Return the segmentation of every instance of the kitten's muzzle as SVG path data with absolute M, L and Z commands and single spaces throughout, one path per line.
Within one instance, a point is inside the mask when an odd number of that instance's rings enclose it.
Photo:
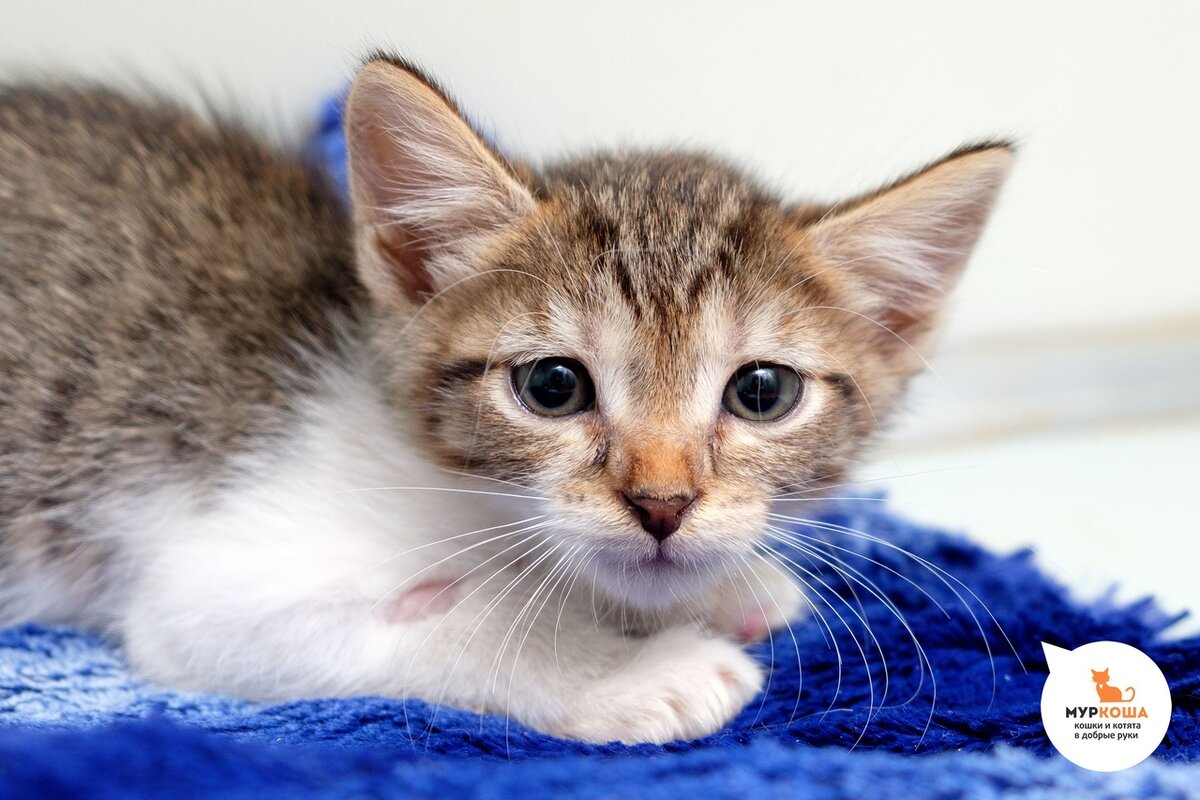
M 633 515 L 640 523 L 643 528 L 660 543 L 679 529 L 698 497 L 695 493 L 675 495 L 667 498 L 662 498 L 644 494 L 621 494 Z

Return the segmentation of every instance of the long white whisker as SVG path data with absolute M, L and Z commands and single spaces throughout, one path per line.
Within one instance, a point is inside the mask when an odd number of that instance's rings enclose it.
M 784 492 L 773 495 L 770 499 L 776 502 L 788 502 L 790 498 L 796 495 L 807 494 L 811 496 L 798 499 L 808 501 L 823 499 L 823 495 L 819 495 L 815 493 L 831 491 L 840 488 L 920 476 L 966 470 L 974 467 L 959 465 L 950 466 L 905 473 L 896 473 L 846 481 L 830 485 L 820 485 L 819 482 L 834 475 L 819 476 L 807 482 L 799 489 L 789 492 Z
M 515 652 L 506 690 L 505 741 L 507 751 L 510 714 L 512 688 L 521 653 L 528 638 L 549 600 L 570 575 L 574 557 L 585 545 L 581 543 L 576 545 L 562 557 L 549 574 L 559 573 L 547 590 L 541 603 L 525 625 L 525 631 Z M 536 599 L 550 579 L 548 575 L 542 585 L 532 594 L 530 602 Z M 502 653 L 507 647 L 507 637 L 501 647 Z M 526 615 L 523 608 L 521 616 Z
M 766 683 L 762 691 L 763 696 L 756 711 L 755 716 L 748 727 L 753 728 L 758 722 L 771 691 L 775 676 L 775 652 L 774 635 L 768 623 L 767 628 L 769 646 L 771 657 Z M 766 612 L 758 598 L 741 564 L 733 562 L 733 566 L 737 569 L 750 594 L 754 599 L 765 622 L 767 618 Z M 732 584 L 732 576 L 729 572 L 729 563 L 726 563 L 725 570 Z M 743 557 L 742 561 L 753 573 L 753 568 L 749 566 L 749 562 Z
M 808 545 L 814 548 L 822 547 L 833 549 L 864 560 L 871 564 L 892 574 L 908 584 L 925 597 L 947 618 L 952 617 L 941 603 L 917 582 L 885 563 L 857 551 L 837 545 L 828 541 L 801 533 L 795 530 L 784 529 L 772 526 L 767 526 L 770 531 L 787 536 L 789 544 L 796 546 Z M 825 552 L 824 556 L 837 559 L 838 563 L 845 565 L 850 569 L 855 569 L 845 561 Z
M 524 558 L 532 556 L 543 547 L 549 548 L 539 555 L 507 583 L 503 589 L 487 601 L 484 606 L 464 627 L 451 646 L 457 646 L 461 642 L 456 659 L 448 672 L 439 696 L 443 696 L 462 660 L 468 651 L 475 636 L 483 627 L 488 618 L 503 602 L 506 597 L 547 557 L 554 552 L 558 545 L 541 537 L 538 542 L 529 550 L 520 554 L 501 569 L 496 571 L 488 580 L 514 567 Z M 460 601 L 459 606 L 481 589 L 487 582 L 486 580 Z
M 458 583 L 483 566 L 515 548 L 534 542 L 533 546 L 527 551 L 517 553 L 508 563 L 495 569 L 490 575 L 454 604 L 431 629 L 422 640 L 409 658 L 409 664 L 402 686 L 407 687 L 413 668 L 425 646 L 447 620 L 472 597 L 498 576 L 504 573 L 524 558 L 544 545 L 546 541 L 535 530 L 522 540 L 500 551 L 474 567 L 454 582 Z M 439 697 L 444 696 L 447 687 L 461 659 L 464 649 L 448 672 Z M 406 706 L 405 713 L 406 727 L 409 723 Z M 455 644 L 462 638 L 461 632 Z
M 598 545 L 592 545 L 586 553 L 580 558 L 570 582 L 565 589 L 556 618 L 552 642 L 555 659 L 556 667 L 561 676 L 562 670 L 558 648 L 558 634 L 562 619 L 563 612 L 577 582 L 598 550 Z
M 876 599 L 897 619 L 908 634 L 924 666 L 928 666 L 931 678 L 934 682 L 934 696 L 936 699 L 936 677 L 933 673 L 932 665 L 915 631 L 908 623 L 902 612 L 870 578 L 838 557 L 831 554 L 821 552 L 814 547 L 791 538 L 792 532 L 769 526 L 767 535 L 784 544 L 816 558 L 834 570 L 848 583 L 852 581 L 861 586 Z M 898 705 L 904 705 L 914 700 L 919 694 L 924 684 L 924 672 L 922 671 L 918 685 L 908 699 Z M 888 670 L 885 658 L 883 664 L 885 685 L 880 704 L 882 708 L 888 692 Z M 899 575 L 928 597 L 928 593 L 911 581 Z
M 521 525 L 543 519 L 546 515 L 537 515 L 514 522 L 505 523 L 454 535 L 412 547 L 394 554 L 373 564 L 362 571 L 364 574 L 389 562 L 408 554 L 440 545 L 463 538 L 515 526 Z
M 340 493 L 359 493 L 393 491 L 422 491 L 455 493 L 532 500 L 542 500 L 547 498 L 539 496 L 471 489 L 448 487 L 414 486 L 380 486 L 378 487 L 366 487 L 340 490 Z
M 990 609 L 975 592 L 958 578 L 939 566 L 893 543 L 862 531 L 833 523 L 795 518 L 769 513 L 769 517 L 789 522 L 802 524 L 872 542 L 904 555 L 923 567 L 932 574 L 951 591 L 970 616 L 980 635 L 989 659 L 993 683 L 991 704 L 994 704 L 998 683 L 994 656 L 987 633 L 972 607 L 954 585 L 961 587 L 984 611 L 1022 667 L 1025 671 L 1024 665 L 1015 646 Z
M 828 635 L 826 639 L 827 646 L 833 650 L 839 666 L 838 675 L 835 686 L 835 691 L 826 712 L 830 711 L 836 703 L 842 687 L 842 672 L 843 658 L 838 640 L 827 620 L 810 597 L 810 592 L 804 592 L 803 597 L 816 617 L 821 623 Z M 794 568 L 787 563 L 779 554 L 772 550 L 766 549 L 761 551 L 763 555 L 777 563 L 782 570 L 784 575 L 796 579 L 835 614 L 840 617 L 830 603 L 821 596 L 804 575 L 795 570 L 800 569 L 811 575 L 811 571 L 804 570 L 798 566 Z M 842 619 L 843 625 L 847 624 Z
M 869 659 L 864 648 L 848 622 L 840 613 L 833 604 L 821 597 L 822 601 L 839 620 L 851 638 L 860 655 L 868 681 L 869 703 L 868 719 L 854 744 L 857 745 L 865 735 L 871 719 L 877 709 L 874 680 L 871 672 Z M 818 573 L 805 568 L 783 554 L 776 551 L 769 551 L 776 558 L 796 569 L 800 569 L 840 600 L 859 622 L 876 645 L 876 649 L 886 665 L 886 657 L 867 620 L 849 603 L 832 589 Z M 841 663 L 839 659 L 839 672 L 838 689 L 841 685 Z M 834 700 L 838 695 L 835 691 Z
M 927 670 L 930 677 L 931 689 L 931 703 L 929 712 L 918 744 L 922 742 L 932 723 L 937 701 L 937 680 L 932 663 L 927 654 L 916 633 L 897 606 L 864 575 L 860 584 L 873 596 L 881 602 L 900 623 L 907 633 L 915 648 L 921 668 L 917 685 L 907 699 L 896 705 L 903 706 L 915 701 L 924 685 L 924 677 Z M 821 560 L 847 579 L 847 574 L 836 564 L 829 560 L 823 555 L 802 544 L 783 538 L 778 539 L 792 547 L 803 548 Z M 885 687 L 880 703 L 880 708 L 884 708 L 884 703 L 889 690 L 887 683 L 888 677 L 886 658 L 884 662 L 885 680 Z M 852 567 L 847 568 L 856 572 Z
M 791 639 L 796 656 L 797 668 L 797 681 L 796 698 L 792 712 L 786 725 L 790 725 L 794 721 L 800 706 L 803 688 L 803 669 L 801 655 L 801 650 L 790 620 L 786 620 L 786 616 L 783 611 L 773 593 L 771 593 L 762 578 L 754 569 L 750 563 L 748 557 L 743 555 L 742 559 L 747 565 L 751 572 L 763 587 L 776 609 L 786 621 L 785 627 Z M 779 571 L 778 567 L 770 563 L 763 554 L 755 549 L 754 555 L 768 567 L 776 571 L 790 581 L 791 577 Z
M 460 549 L 430 564 L 407 577 L 387 591 L 368 609 L 368 613 L 373 611 L 395 593 L 418 577 L 446 562 L 459 557 L 466 553 L 491 543 L 497 541 L 531 531 L 535 531 L 548 526 L 546 522 L 540 522 L 517 530 L 502 533 Z M 500 553 L 505 552 L 517 545 L 511 545 Z
M 482 480 L 490 481 L 526 491 L 533 492 L 537 491 L 534 487 L 513 480 L 501 478 L 493 476 L 480 475 L 460 470 L 454 470 L 443 467 L 439 470 L 451 475 Z

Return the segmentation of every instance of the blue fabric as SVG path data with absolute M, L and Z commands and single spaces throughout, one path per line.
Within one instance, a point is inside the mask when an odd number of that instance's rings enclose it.
M 344 98 L 339 97 L 329 100 L 321 110 L 311 143 L 313 159 L 340 191 L 343 198 L 348 196 L 348 179 L 346 142 L 343 133 L 343 120 Z
M 820 540 L 874 585 L 887 602 L 795 551 L 789 555 L 812 572 L 828 628 L 813 619 L 753 651 L 772 668 L 770 687 L 724 730 L 703 740 L 662 746 L 594 746 L 552 739 L 505 720 L 411 701 L 376 698 L 308 700 L 270 705 L 164 690 L 132 678 L 115 649 L 94 636 L 68 629 L 27 626 L 0 631 L 0 796 L 83 797 L 218 795 L 225 797 L 547 797 L 678 797 L 689 791 L 709 796 L 878 797 L 920 790 L 922 796 L 1059 796 L 1068 789 L 1096 797 L 1191 796 L 1200 789 L 1200 640 L 1162 641 L 1158 634 L 1171 622 L 1148 601 L 1122 608 L 1109 603 L 1078 605 L 1035 568 L 1028 553 L 993 555 L 965 539 L 904 522 L 877 502 L 857 501 L 826 511 L 823 523 L 870 532 L 888 545 L 834 530 L 797 529 Z M 1163 667 L 1175 702 L 1171 729 L 1153 759 L 1131 770 L 1108 775 L 1086 772 L 1053 754 L 1037 715 L 1046 668 L 1039 643 L 1044 640 L 1069 648 L 1098 639 L 1118 639 L 1142 648 Z M 955 577 L 946 580 L 895 548 L 905 548 Z M 922 670 L 922 658 L 889 602 L 918 636 L 928 663 Z

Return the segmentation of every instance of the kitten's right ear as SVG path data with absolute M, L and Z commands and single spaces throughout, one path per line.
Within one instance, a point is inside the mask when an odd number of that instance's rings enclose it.
M 856 308 L 896 336 L 919 338 L 929 327 L 946 293 L 956 283 L 989 217 L 1015 156 L 1013 146 L 1003 141 L 965 148 L 889 187 L 837 207 L 808 227 L 808 238 L 816 254 L 832 269 L 839 269 L 858 304 Z
M 420 300 L 474 274 L 473 261 L 483 239 L 518 222 L 536 208 L 536 200 L 505 163 L 467 123 L 450 100 L 419 73 L 402 63 L 379 58 L 366 64 L 356 76 L 347 104 L 345 120 L 351 193 L 357 234 L 360 277 L 376 301 L 391 305 Z

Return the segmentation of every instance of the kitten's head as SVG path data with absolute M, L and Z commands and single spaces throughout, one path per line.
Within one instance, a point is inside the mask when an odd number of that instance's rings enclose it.
M 785 492 L 811 493 L 834 484 L 898 399 L 905 382 L 919 369 L 940 299 L 958 278 L 1011 163 L 1011 149 L 1003 144 L 966 149 L 888 188 L 832 208 L 783 205 L 735 169 L 708 157 L 675 153 L 609 155 L 575 160 L 534 174 L 507 164 L 476 134 L 442 93 L 407 66 L 381 59 L 361 70 L 348 103 L 347 124 L 360 273 L 381 315 L 378 342 L 387 390 L 441 463 L 529 487 L 541 496 L 560 553 L 589 560 L 600 586 L 650 608 L 688 595 L 744 558 L 762 537 L 772 499 Z
M 1108 667 L 1103 671 L 1091 670 L 1094 682 L 1098 684 L 1107 684 L 1110 679 L 1108 672 Z

